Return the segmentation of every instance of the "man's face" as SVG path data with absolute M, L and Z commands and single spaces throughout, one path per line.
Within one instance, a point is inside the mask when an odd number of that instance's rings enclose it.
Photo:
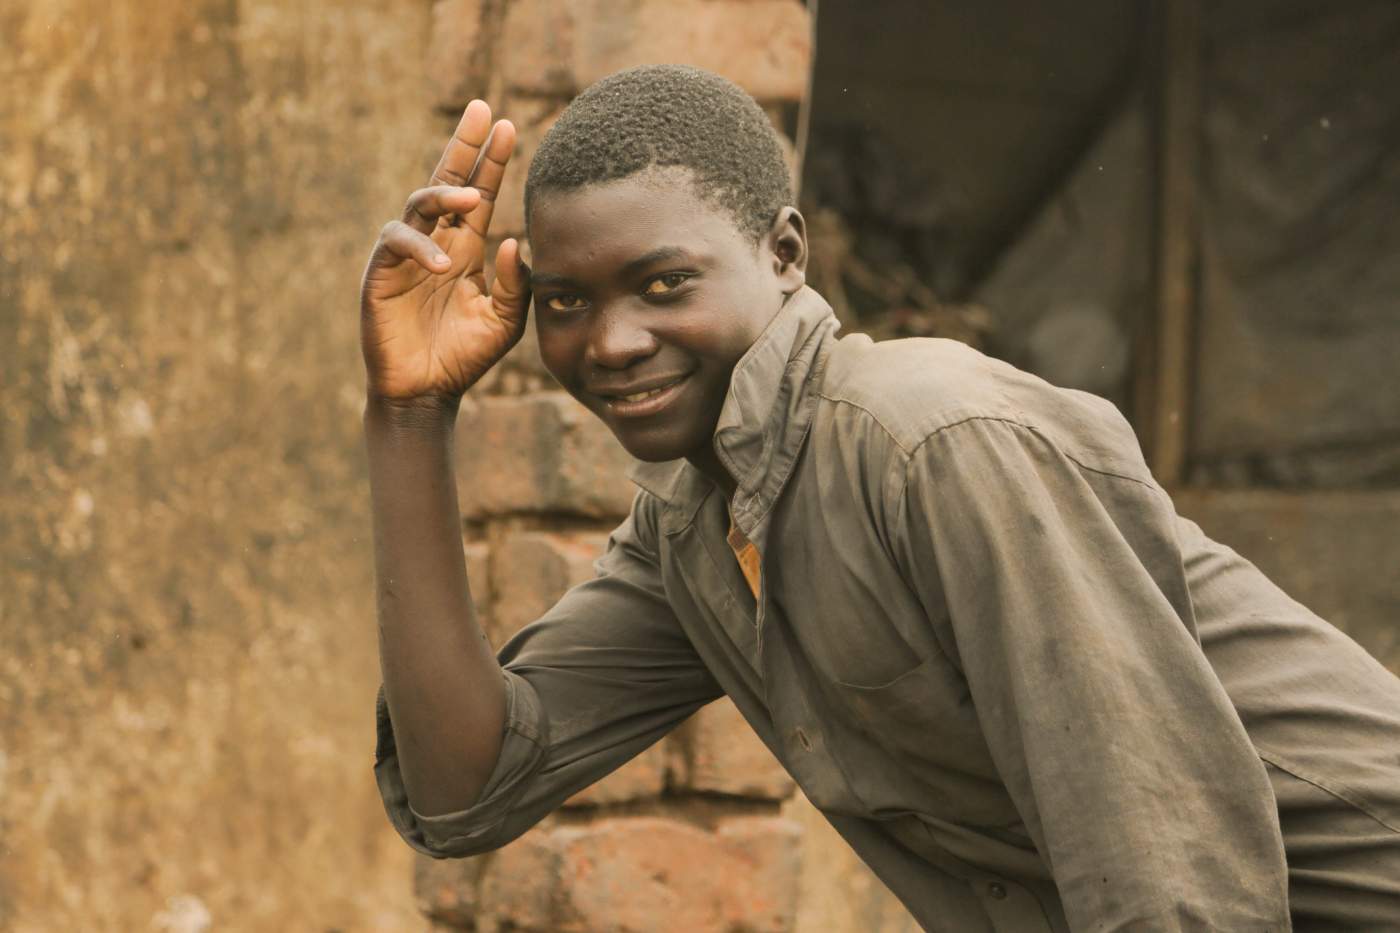
M 545 367 L 566 390 L 602 419 L 632 456 L 649 462 L 707 455 L 735 365 L 778 311 L 786 294 L 801 284 L 800 263 L 783 262 L 780 237 L 767 236 L 759 243 L 737 227 L 732 216 L 699 200 L 686 170 L 655 170 L 569 192 L 547 192 L 533 207 L 530 233 L 535 265 L 532 280 L 539 347 Z

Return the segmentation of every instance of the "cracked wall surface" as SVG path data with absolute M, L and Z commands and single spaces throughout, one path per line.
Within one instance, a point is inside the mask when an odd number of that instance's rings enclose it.
M 431 32 L 429 3 L 292 5 L 248 0 L 57 2 L 0 6 L 0 367 L 0 929 L 407 929 L 418 921 L 408 886 L 411 857 L 384 820 L 370 774 L 376 665 L 366 485 L 358 424 L 363 400 L 356 303 L 359 272 L 380 225 L 432 166 L 436 135 L 422 50 Z

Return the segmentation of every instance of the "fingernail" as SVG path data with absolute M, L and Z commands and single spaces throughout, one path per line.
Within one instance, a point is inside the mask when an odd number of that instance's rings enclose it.
M 433 257 L 433 263 L 436 265 L 444 265 L 449 263 L 449 257 L 443 253 L 439 253 Z

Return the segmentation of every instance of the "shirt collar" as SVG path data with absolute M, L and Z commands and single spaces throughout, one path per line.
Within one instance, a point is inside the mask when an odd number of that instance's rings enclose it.
M 825 346 L 839 326 L 828 304 L 813 290 L 805 286 L 789 298 L 737 364 L 713 436 L 718 457 L 738 482 L 731 509 L 736 523 L 749 537 L 780 495 L 796 461 L 815 408 L 814 378 L 825 359 Z M 659 463 L 638 463 L 629 475 L 639 487 L 690 517 L 714 485 L 684 459 Z

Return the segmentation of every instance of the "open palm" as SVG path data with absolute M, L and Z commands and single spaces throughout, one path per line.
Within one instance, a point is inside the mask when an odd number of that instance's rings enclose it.
M 404 401 L 421 398 L 456 399 L 514 346 L 523 333 L 529 301 L 528 272 L 520 261 L 518 241 L 506 239 L 497 250 L 495 287 L 488 293 L 485 278 L 485 241 L 494 204 L 515 140 L 515 129 L 507 119 L 492 125 L 491 109 L 479 99 L 469 103 L 428 184 L 409 196 L 401 219 L 385 224 L 366 268 L 361 291 L 361 337 L 371 396 Z

